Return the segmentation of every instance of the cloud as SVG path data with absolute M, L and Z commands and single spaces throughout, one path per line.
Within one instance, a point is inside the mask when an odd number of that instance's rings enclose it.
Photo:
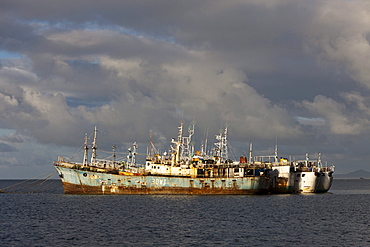
M 16 150 L 15 148 L 5 143 L 0 143 L 0 150 L 1 150 L 0 152 L 15 152 Z
M 2 137 L 0 137 L 0 141 L 1 140 L 5 142 L 14 144 L 23 143 L 25 141 L 23 137 L 18 135 L 14 133 L 11 133 Z
M 350 113 L 347 109 L 347 105 L 343 103 L 339 103 L 334 100 L 321 95 L 316 96 L 313 102 L 304 101 L 303 104 L 310 112 L 316 115 L 320 116 L 320 118 L 325 119 L 327 123 L 326 127 L 331 134 L 348 135 L 357 135 L 363 132 L 368 129 L 369 120 L 368 119 L 369 115 L 362 116 L 362 113 L 364 109 L 363 104 L 359 101 L 363 98 L 357 93 L 348 93 L 343 96 L 348 100 L 355 101 L 358 103 L 354 108 L 355 112 Z
M 299 134 L 299 127 L 289 122 L 289 114 L 282 108 L 273 104 L 267 99 L 259 95 L 254 89 L 247 85 L 248 78 L 242 70 L 231 67 L 222 61 L 213 61 L 211 52 L 191 49 L 169 42 L 159 41 L 109 30 L 74 30 L 51 33 L 46 32 L 41 40 L 48 40 L 50 46 L 41 51 L 28 51 L 28 57 L 32 62 L 32 67 L 20 66 L 22 73 L 29 77 L 27 83 L 20 87 L 22 91 L 18 96 L 21 105 L 14 112 L 20 111 L 11 121 L 18 123 L 13 128 L 20 130 L 27 129 L 39 142 L 48 143 L 70 144 L 66 133 L 72 134 L 90 125 L 99 125 L 104 129 L 108 129 L 118 137 L 130 139 L 136 138 L 143 140 L 149 128 L 157 129 L 163 133 L 172 126 L 177 125 L 181 117 L 189 119 L 195 118 L 201 126 L 210 126 L 217 134 L 219 126 L 227 122 L 234 127 L 234 136 L 250 135 L 265 138 L 273 136 L 278 132 L 287 137 Z M 84 106 L 84 102 L 95 102 L 95 107 Z M 177 110 L 185 112 L 186 116 L 177 116 Z M 164 119 L 168 119 L 165 124 L 161 123 Z M 73 100 L 73 105 L 67 104 Z
M 332 155 L 333 159 L 344 163 L 339 153 L 355 152 L 342 143 L 353 142 L 368 134 L 370 103 L 367 96 L 369 89 L 369 7 L 367 1 L 227 1 L 164 1 L 139 2 L 135 1 L 77 1 L 73 2 L 36 0 L 31 5 L 26 2 L 4 0 L 0 9 L 0 49 L 20 56 L 0 59 L 0 128 L 12 129 L 16 134 L 0 140 L 14 148 L 12 163 L 20 165 L 24 160 L 19 154 L 30 145 L 41 150 L 32 161 L 38 164 L 50 157 L 46 150 L 65 147 L 63 151 L 82 142 L 85 132 L 90 132 L 95 124 L 105 134 L 105 138 L 123 143 L 148 141 L 148 132 L 152 128 L 154 140 L 165 146 L 170 138 L 177 135 L 177 127 L 183 118 L 187 124 L 195 118 L 197 135 L 202 135 L 207 128 L 211 137 L 227 123 L 229 127 L 229 139 L 243 143 L 252 139 L 261 141 L 261 150 L 267 150 L 277 136 L 286 149 L 301 153 L 322 148 Z
M 297 121 L 302 125 L 306 125 L 321 126 L 326 124 L 325 120 L 322 118 L 310 118 L 300 117 L 296 117 Z
M 370 41 L 369 43 L 370 28 L 369 24 L 370 18 L 370 3 L 367 1 L 327 1 L 321 5 L 316 14 L 311 20 L 307 34 L 307 48 L 308 52 L 314 54 L 323 66 L 336 67 L 338 71 L 342 69 L 347 73 L 355 80 L 370 88 L 370 72 L 368 68 L 370 67 Z
M 298 127 L 291 124 L 287 121 L 289 117 L 286 111 L 278 106 L 274 106 L 245 83 L 247 79 L 243 72 L 229 68 L 224 68 L 193 59 L 192 63 L 166 64 L 155 66 L 156 71 L 152 71 L 152 65 L 138 61 L 129 63 L 124 60 L 114 60 L 106 58 L 100 59 L 101 65 L 115 71 L 122 82 L 121 89 L 122 94 L 118 95 L 109 105 L 104 105 L 91 110 L 82 106 L 77 108 L 75 115 L 79 115 L 88 122 L 95 122 L 111 130 L 126 129 L 124 136 L 131 138 L 138 138 L 143 139 L 143 133 L 147 134 L 148 128 L 158 129 L 162 132 L 166 132 L 166 129 L 175 129 L 182 117 L 186 117 L 189 121 L 194 117 L 198 125 L 203 127 L 210 126 L 217 134 L 219 126 L 227 122 L 233 127 L 235 136 L 244 136 L 248 134 L 262 138 L 279 133 L 288 136 L 299 133 Z M 178 110 L 186 114 L 183 116 L 175 115 Z M 265 126 L 262 132 L 260 126 Z
M 353 104 L 353 108 L 357 109 L 360 113 L 362 116 L 366 117 L 370 116 L 370 98 L 362 95 L 358 92 L 345 92 L 347 93 L 343 93 L 342 96 L 348 104 L 349 105 Z

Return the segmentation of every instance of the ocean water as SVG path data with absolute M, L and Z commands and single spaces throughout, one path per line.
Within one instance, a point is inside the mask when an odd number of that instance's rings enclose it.
M 60 181 L 52 181 L 48 191 L 34 193 L 0 193 L 0 246 L 217 246 L 370 246 L 370 180 L 334 180 L 330 193 L 320 194 L 233 196 L 141 195 L 97 196 L 91 195 L 69 195 L 63 194 Z M 20 181 L 0 180 L 0 189 Z

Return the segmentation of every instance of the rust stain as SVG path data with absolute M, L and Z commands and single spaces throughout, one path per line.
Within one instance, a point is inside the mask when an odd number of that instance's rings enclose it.
M 132 186 L 132 187 L 112 185 L 104 185 L 104 191 L 101 186 L 87 186 L 77 185 L 69 183 L 64 182 L 63 184 L 64 190 L 66 194 L 130 194 L 184 194 L 197 195 L 206 194 L 215 195 L 219 194 L 238 195 L 263 194 L 268 193 L 268 190 L 252 189 L 245 189 L 247 190 L 232 188 L 213 188 L 210 186 L 206 186 L 200 189 L 198 188 L 186 188 L 174 187 L 158 188 L 136 187 Z

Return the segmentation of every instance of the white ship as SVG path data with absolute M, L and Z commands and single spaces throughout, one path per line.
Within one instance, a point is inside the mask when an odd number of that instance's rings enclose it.
M 321 153 L 318 154 L 318 158 L 315 160 L 310 160 L 307 152 L 305 160 L 298 160 L 293 162 L 294 171 L 292 173 L 294 176 L 294 183 L 293 192 L 300 193 L 322 193 L 327 192 L 330 188 L 332 184 L 333 178 L 334 166 L 323 166 L 321 159 Z
M 250 150 L 250 157 L 251 163 L 259 165 L 262 164 L 268 164 L 271 169 L 277 172 L 277 177 L 275 183 L 272 187 L 270 193 L 326 193 L 331 187 L 333 179 L 334 165 L 331 166 L 323 165 L 321 159 L 321 153 L 318 153 L 318 158 L 314 160 L 310 160 L 307 152 L 304 160 L 300 160 L 290 161 L 286 158 L 279 158 L 277 146 L 276 146 L 274 155 L 262 156 L 256 156 L 252 157 L 252 144 Z

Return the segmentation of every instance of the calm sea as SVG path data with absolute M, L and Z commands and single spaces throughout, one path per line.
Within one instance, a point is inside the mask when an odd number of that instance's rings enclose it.
M 128 195 L 114 196 L 64 195 L 59 181 L 52 181 L 49 191 L 38 193 L 0 193 L 0 246 L 217 246 L 370 246 L 370 180 L 335 180 L 329 194 L 237 196 Z M 20 181 L 0 180 L 0 189 Z

